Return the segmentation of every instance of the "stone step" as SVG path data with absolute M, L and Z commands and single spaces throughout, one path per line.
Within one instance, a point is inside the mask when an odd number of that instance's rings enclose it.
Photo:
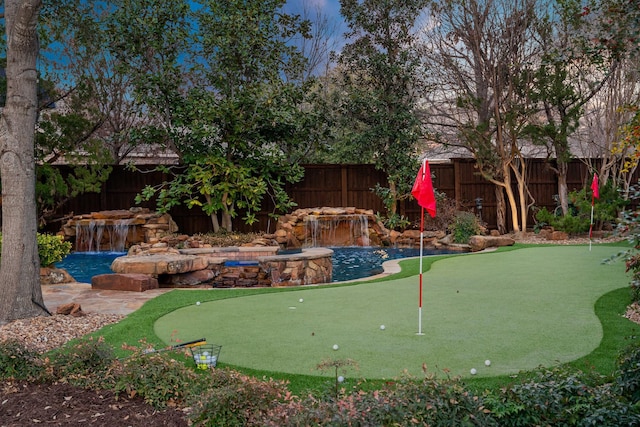
M 92 289 L 109 290 L 143 292 L 147 290 L 159 288 L 158 282 L 156 278 L 142 274 L 117 274 L 103 274 L 92 277 L 91 283 Z

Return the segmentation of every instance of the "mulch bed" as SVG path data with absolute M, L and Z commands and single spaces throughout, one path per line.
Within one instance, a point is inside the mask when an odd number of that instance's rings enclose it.
M 87 390 L 65 384 L 39 384 L 24 382 L 4 383 L 0 389 L 0 427 L 38 425 L 57 426 L 80 425 L 111 426 L 188 426 L 188 416 L 182 409 L 170 408 L 160 411 L 147 404 L 140 398 L 129 399 L 122 396 L 116 397 L 113 392 Z

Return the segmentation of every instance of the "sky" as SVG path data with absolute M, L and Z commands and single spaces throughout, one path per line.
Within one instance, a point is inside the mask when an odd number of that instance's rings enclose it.
M 315 10 L 315 8 L 319 8 L 322 12 L 331 18 L 340 19 L 340 5 L 339 0 L 287 0 L 286 8 L 293 12 L 300 13 L 305 5 L 311 10 Z
M 339 0 L 287 0 L 285 10 L 290 13 L 294 13 L 302 15 L 305 6 L 313 18 L 316 14 L 316 10 L 318 10 L 330 20 L 336 20 L 341 27 L 340 33 L 344 33 L 346 29 L 344 22 L 340 14 L 340 4 Z

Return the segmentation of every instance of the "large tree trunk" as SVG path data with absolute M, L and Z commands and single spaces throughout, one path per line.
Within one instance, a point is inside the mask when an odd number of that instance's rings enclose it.
M 37 248 L 37 221 L 35 197 L 34 133 L 37 116 L 37 83 L 36 60 L 39 48 L 36 29 L 41 0 L 5 0 L 5 20 L 7 40 L 7 65 L 6 69 L 7 85 L 6 103 L 0 121 L 0 177 L 2 184 L 2 248 L 0 262 L 0 324 L 16 319 L 33 317 L 47 313 L 43 300 L 39 276 L 39 260 Z

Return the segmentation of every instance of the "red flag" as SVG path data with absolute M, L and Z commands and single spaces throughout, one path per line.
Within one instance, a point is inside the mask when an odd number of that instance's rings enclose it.
M 597 199 L 599 199 L 599 189 L 598 178 L 597 174 L 594 174 L 592 183 L 591 185 L 591 189 L 593 193 L 593 197 Z
M 415 180 L 411 193 L 416 199 L 419 205 L 427 210 L 433 219 L 436 215 L 436 201 L 432 183 L 430 170 L 428 162 L 425 160 L 418 173 Z

